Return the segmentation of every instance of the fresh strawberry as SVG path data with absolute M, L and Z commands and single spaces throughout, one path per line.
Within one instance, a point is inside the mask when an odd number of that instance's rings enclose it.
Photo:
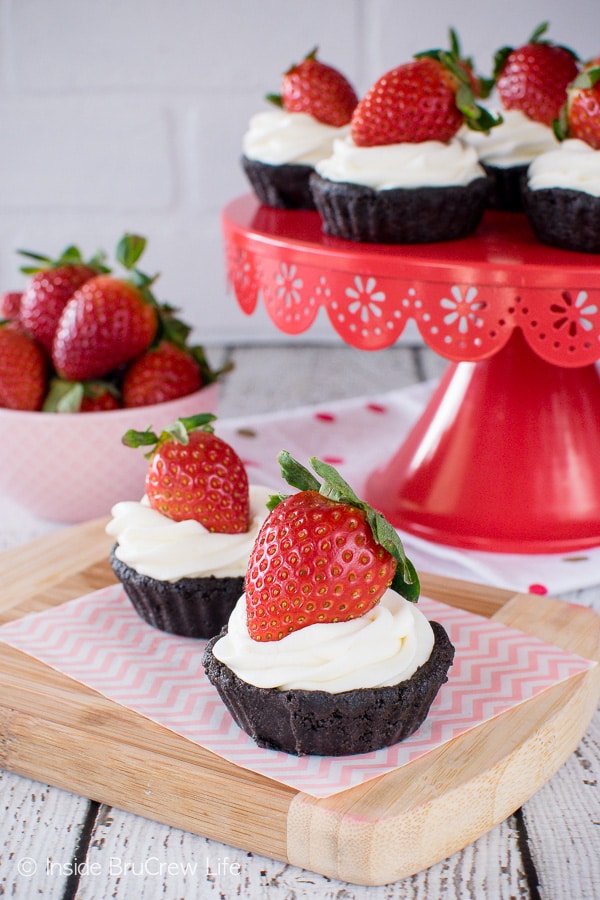
M 474 130 L 487 131 L 497 123 L 491 114 L 476 104 L 471 85 L 473 76 L 465 63 L 450 52 L 436 50 L 417 55 L 414 60 L 399 66 L 386 73 L 373 85 L 357 106 L 351 119 L 351 135 L 355 145 L 364 147 L 400 143 L 417 143 L 430 140 L 446 142 L 455 136 L 461 126 L 466 124 Z
M 600 66 L 590 66 L 585 68 L 574 80 L 568 89 L 566 102 L 555 125 L 555 133 L 559 139 L 576 138 L 585 142 L 596 150 L 600 150 Z
M 99 381 L 73 382 L 58 378 L 53 378 L 50 383 L 48 391 L 44 401 L 43 411 L 48 412 L 70 413 L 107 411 L 121 408 L 118 391 L 112 383 Z
M 163 340 L 156 347 L 152 347 L 131 363 L 126 372 L 122 387 L 124 407 L 138 407 L 168 401 L 191 394 L 202 386 L 202 376 L 200 367 L 189 350 L 179 347 L 169 341 Z
M 314 458 L 310 462 L 315 472 L 323 479 L 323 483 L 284 451 L 278 456 L 283 476 L 300 491 L 289 496 L 272 498 L 271 510 L 258 535 L 249 560 L 245 585 L 248 631 L 253 640 L 275 641 L 311 624 L 344 621 L 364 615 L 372 609 L 390 586 L 408 599 L 417 600 L 419 592 L 419 581 L 413 566 L 406 558 L 398 535 L 382 515 L 360 500 L 333 467 Z
M 292 65 L 283 76 L 281 86 L 281 95 L 269 95 L 268 99 L 290 112 L 299 112 L 306 113 L 324 124 L 336 127 L 341 127 L 349 123 L 358 99 L 353 87 L 339 71 L 317 59 L 318 48 L 314 48 L 301 63 Z
M 44 352 L 38 344 L 18 327 L 13 327 L 13 323 L 0 325 L 0 407 L 18 410 L 36 411 L 41 408 L 46 388 L 47 373 Z
M 546 21 L 537 28 L 527 43 L 517 48 L 504 47 L 496 53 L 494 72 L 497 92 L 504 108 L 508 110 L 519 110 L 532 120 L 551 126 L 565 102 L 567 86 L 574 80 L 578 72 L 577 56 L 565 47 L 540 39 L 549 26 Z
M 116 410 L 122 407 L 115 392 L 111 385 L 105 384 L 101 382 L 88 382 L 84 384 L 84 391 L 80 407 L 80 412 L 96 412 Z
M 148 446 L 152 448 L 146 455 L 150 461 L 145 483 L 146 492 L 151 507 L 174 521 L 196 520 L 210 532 L 229 533 L 244 533 L 249 529 L 249 490 L 247 473 L 241 460 L 232 447 L 214 433 L 211 423 L 216 417 L 207 413 L 180 419 L 157 435 L 149 430 L 144 432 L 128 431 L 123 438 L 123 444 L 132 447 Z
M 153 341 L 158 327 L 157 304 L 149 289 L 153 281 L 133 267 L 145 247 L 145 239 L 132 235 L 125 235 L 117 250 L 117 259 L 132 272 L 132 281 L 104 274 L 86 281 L 72 296 L 65 306 L 58 323 L 52 347 L 52 360 L 59 375 L 65 379 L 77 381 L 93 379 L 103 376 L 142 353 Z
M 0 320 L 14 320 L 19 318 L 19 313 L 21 302 L 22 292 L 16 291 L 10 291 L 0 295 Z
M 70 246 L 55 260 L 23 249 L 19 253 L 35 261 L 35 265 L 23 266 L 21 271 L 32 276 L 22 296 L 19 315 L 24 328 L 50 353 L 55 333 L 60 317 L 67 302 L 78 288 L 102 271 L 107 271 L 103 264 L 103 254 L 99 253 L 93 259 L 86 263 L 77 247 Z

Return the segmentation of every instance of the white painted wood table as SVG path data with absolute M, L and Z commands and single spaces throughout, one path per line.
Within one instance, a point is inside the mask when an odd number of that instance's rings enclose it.
M 535 900 L 589 900 L 600 897 L 600 715 L 597 711 L 580 745 L 554 777 L 516 813 L 461 852 L 419 874 L 387 886 L 367 887 L 346 884 L 156 823 L 31 780 L 0 770 L 1 809 L 0 834 L 0 896 L 23 898 L 42 897 L 87 900 L 115 897 L 136 900 L 144 898 L 265 898 L 283 900 L 318 897 L 333 900 L 435 900 L 442 897 L 447 900 L 528 898 Z M 215 365 L 229 356 L 236 366 L 223 387 L 219 415 L 224 418 L 391 390 L 439 375 L 445 363 L 425 348 L 401 346 L 371 354 L 340 346 L 305 345 L 297 341 L 287 346 L 209 348 L 209 354 Z M 0 497 L 0 550 L 17 546 L 59 527 L 31 518 Z M 597 586 L 561 598 L 600 610 L 600 571 Z M 0 764 L 6 735 L 0 735 Z

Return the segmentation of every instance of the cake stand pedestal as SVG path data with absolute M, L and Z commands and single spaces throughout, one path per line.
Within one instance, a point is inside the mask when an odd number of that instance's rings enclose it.
M 308 329 L 323 306 L 335 330 L 351 346 L 370 351 L 392 345 L 412 318 L 428 346 L 451 362 L 421 417 L 387 465 L 367 477 L 366 498 L 400 529 L 438 543 L 497 552 L 526 553 L 568 552 L 600 544 L 600 380 L 595 363 L 600 357 L 600 261 L 593 255 L 554 250 L 537 242 L 523 214 L 487 212 L 475 235 L 461 241 L 421 245 L 360 245 L 325 236 L 317 212 L 281 211 L 260 206 L 251 194 L 229 203 L 222 215 L 228 275 L 241 308 L 250 315 L 261 297 L 272 320 L 285 333 L 298 334 Z

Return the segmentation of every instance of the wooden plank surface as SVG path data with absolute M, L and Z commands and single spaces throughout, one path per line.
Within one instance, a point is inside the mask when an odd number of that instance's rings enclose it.
M 1 645 L 0 714 L 4 768 L 179 828 L 353 883 L 377 884 L 395 880 L 425 868 L 466 845 L 507 817 L 555 772 L 577 745 L 593 713 L 600 690 L 598 668 L 554 688 L 397 771 L 325 800 L 317 800 L 237 767 L 148 720 L 116 704 L 9 646 Z M 102 520 L 58 532 L 0 556 L 2 615 L 7 619 L 49 607 L 114 581 L 107 559 L 108 545 Z M 600 621 L 593 611 L 546 598 L 531 597 L 423 575 L 424 594 L 500 620 L 592 658 L 599 658 Z M 28 594 L 33 584 L 41 586 L 37 593 Z

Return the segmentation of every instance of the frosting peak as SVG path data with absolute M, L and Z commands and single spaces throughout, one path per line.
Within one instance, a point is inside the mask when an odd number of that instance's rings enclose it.
M 221 577 L 244 575 L 251 550 L 261 525 L 268 513 L 266 503 L 273 491 L 263 486 L 250 485 L 250 529 L 244 533 L 230 534 L 210 532 L 195 520 L 177 522 L 168 518 L 151 508 L 146 497 L 141 501 L 121 501 L 112 508 L 112 518 L 106 528 L 107 533 L 116 538 L 116 557 L 141 574 L 160 580 L 173 582 L 185 577 L 202 577 L 212 574 Z
M 555 150 L 541 155 L 530 164 L 528 171 L 528 185 L 531 190 L 553 188 L 569 189 L 584 192 L 596 197 L 600 196 L 600 152 L 578 139 L 568 139 L 559 144 Z
M 475 148 L 481 161 L 486 164 L 498 168 L 507 168 L 528 164 L 540 154 L 557 147 L 558 142 L 551 128 L 544 124 L 534 121 L 518 110 L 502 111 L 502 122 L 487 133 L 474 131 L 464 126 L 459 133 L 459 137 L 469 146 Z
M 447 143 L 436 141 L 394 144 L 359 148 L 348 136 L 334 141 L 332 156 L 316 164 L 316 172 L 327 180 L 365 185 L 376 190 L 403 188 L 435 187 L 451 185 L 465 185 L 486 174 L 479 164 L 476 149 L 464 145 L 460 140 L 454 139 Z
M 313 624 L 290 634 L 278 641 L 257 642 L 250 637 L 247 626 L 245 594 L 241 597 L 230 617 L 227 634 L 218 640 L 213 648 L 213 654 L 246 682 L 263 688 L 319 690 L 335 693 L 356 689 L 393 685 L 410 678 L 419 666 L 429 658 L 434 644 L 434 635 L 430 624 L 417 607 L 389 588 L 379 602 L 369 613 L 346 622 Z
M 248 129 L 243 138 L 243 153 L 248 158 L 272 165 L 293 164 L 313 165 L 331 152 L 333 140 L 349 130 L 349 125 L 340 128 L 327 125 L 305 113 L 291 113 L 274 107 L 256 114 L 250 120 Z

